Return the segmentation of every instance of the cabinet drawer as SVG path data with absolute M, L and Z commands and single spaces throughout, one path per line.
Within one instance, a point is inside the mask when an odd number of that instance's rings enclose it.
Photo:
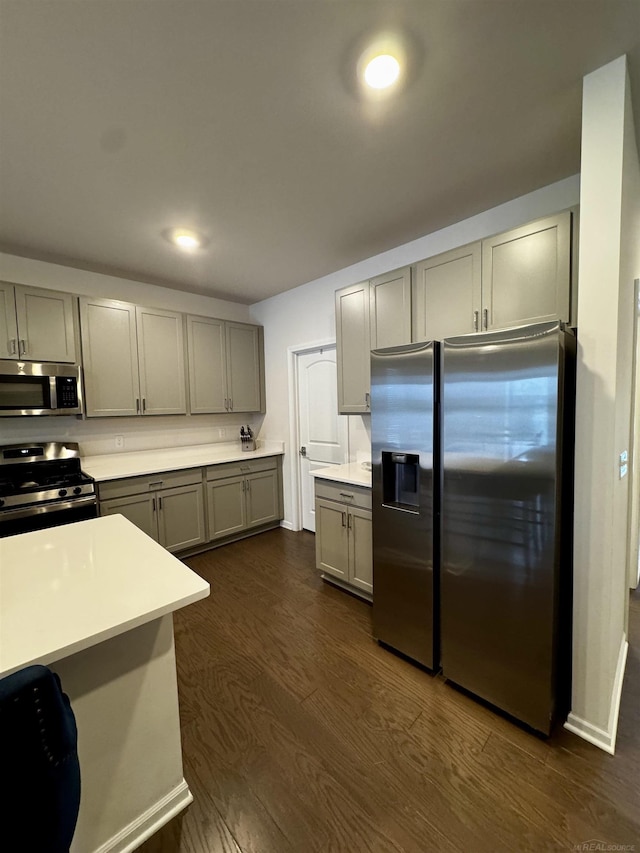
M 343 483 L 316 478 L 315 485 L 315 497 L 331 500 L 366 509 L 371 509 L 371 490 L 369 489 L 350 485 Z
M 113 480 L 98 484 L 98 493 L 100 500 L 122 497 L 168 488 L 197 484 L 202 482 L 202 468 L 194 468 L 179 471 L 165 472 L 137 477 L 132 477 Z
M 251 459 L 244 461 L 239 461 L 208 466 L 206 469 L 206 480 L 210 481 L 237 476 L 241 477 L 253 473 L 277 469 L 277 457 L 263 457 L 265 458 Z

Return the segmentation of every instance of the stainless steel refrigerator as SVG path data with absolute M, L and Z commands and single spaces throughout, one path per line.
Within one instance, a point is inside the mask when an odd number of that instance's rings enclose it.
M 371 351 L 372 506 L 374 562 L 373 633 L 378 640 L 430 669 L 438 668 L 439 661 L 437 620 L 438 578 L 437 574 L 438 528 L 437 520 L 439 493 L 437 456 L 438 444 L 438 344 L 422 343 Z
M 441 667 L 446 678 L 539 731 L 549 733 L 554 718 L 568 710 L 570 671 L 575 336 L 556 322 L 520 328 L 373 351 L 371 358 L 373 561 L 373 632 L 378 640 L 434 671 Z
M 569 695 L 572 564 L 572 511 L 575 338 L 558 323 L 545 323 L 513 330 L 449 338 L 442 343 L 442 519 L 441 606 L 442 670 L 447 678 L 542 733 L 549 733 L 555 714 L 565 714 Z

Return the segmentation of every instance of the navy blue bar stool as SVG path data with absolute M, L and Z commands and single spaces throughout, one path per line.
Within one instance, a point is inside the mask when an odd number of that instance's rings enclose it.
M 10 851 L 27 851 L 36 853 L 68 853 L 77 822 L 80 800 L 80 771 L 77 750 L 77 726 L 68 697 L 63 693 L 58 676 L 45 666 L 33 665 L 0 679 L 0 770 L 3 794 L 0 798 L 0 849 Z

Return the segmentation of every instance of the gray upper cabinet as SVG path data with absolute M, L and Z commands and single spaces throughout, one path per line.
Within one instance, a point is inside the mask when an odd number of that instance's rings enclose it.
M 74 363 L 76 359 L 75 332 L 75 297 L 71 294 L 50 290 L 0 283 L 0 357 L 41 362 L 65 362 Z
M 557 319 L 570 322 L 571 280 L 571 212 L 565 211 L 498 235 L 430 258 L 415 265 L 413 316 L 413 340 L 441 340 L 446 337 Z
M 338 388 L 338 411 L 343 414 L 366 413 L 370 411 L 370 350 L 411 342 L 411 269 L 407 267 L 361 283 L 344 288 L 335 293 Z
M 81 297 L 80 302 L 81 329 L 86 407 L 86 416 L 127 416 L 139 414 L 186 414 L 185 368 L 183 344 L 183 317 L 179 313 L 143 308 L 125 302 Z
M 157 309 L 144 308 L 137 306 L 136 311 L 139 373 L 142 413 L 147 415 L 172 414 L 186 414 L 186 383 L 183 330 L 183 314 Z
M 257 412 L 264 411 L 264 373 L 262 365 L 263 342 L 262 337 L 262 327 L 242 323 L 225 321 L 226 342 L 227 384 L 228 410 L 235 412 Z
M 565 212 L 545 218 L 482 241 L 483 328 L 492 329 L 506 328 L 526 323 L 560 319 L 570 322 L 571 263 L 570 258 L 571 234 L 571 212 Z
M 335 306 L 337 353 L 338 391 L 338 411 L 343 414 L 370 412 L 370 287 L 367 281 L 337 291 L 335 295 Z
M 190 412 L 194 414 L 227 412 L 226 352 L 224 320 L 197 316 L 187 316 L 187 336 L 189 371 Z
M 369 283 L 370 293 L 370 349 L 395 346 L 410 343 L 412 339 L 412 311 L 411 270 L 409 266 L 405 268 L 371 279 Z
M 18 343 L 17 320 L 15 305 L 15 289 L 13 285 L 0 282 L 0 358 L 18 358 Z
M 482 296 L 481 243 L 477 242 L 439 255 L 416 264 L 414 278 L 413 339 L 417 341 L 441 340 L 446 337 L 479 331 Z
M 254 325 L 196 316 L 187 316 L 187 336 L 189 367 L 190 413 L 243 412 L 255 412 L 264 411 L 264 377 L 262 328 Z
M 140 403 L 135 306 L 129 303 L 81 297 L 80 302 L 81 332 L 85 397 L 85 408 L 87 417 L 106 416 L 127 416 L 140 414 Z

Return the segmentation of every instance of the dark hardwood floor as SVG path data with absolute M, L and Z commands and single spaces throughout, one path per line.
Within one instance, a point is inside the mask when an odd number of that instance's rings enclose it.
M 211 597 L 175 613 L 177 655 L 185 774 L 195 802 L 141 847 L 142 853 L 401 853 L 483 853 L 588 849 L 574 846 L 593 840 L 640 852 L 640 594 L 632 596 L 631 640 L 615 758 L 560 728 L 547 740 L 539 739 L 460 692 L 383 649 L 372 640 L 370 606 L 321 582 L 314 568 L 314 535 L 277 530 L 188 559 L 191 568 L 211 583 Z

